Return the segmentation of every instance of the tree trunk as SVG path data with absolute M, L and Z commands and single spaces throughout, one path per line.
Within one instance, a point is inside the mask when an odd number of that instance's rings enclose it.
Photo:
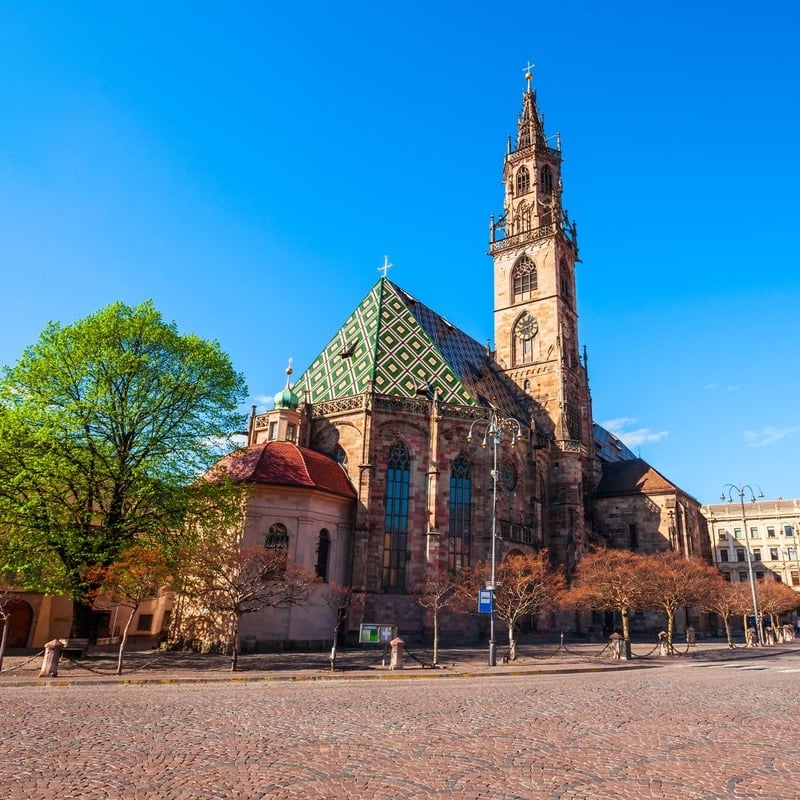
M 238 657 L 239 653 L 238 648 L 238 644 L 240 621 L 240 615 L 234 612 L 232 624 L 231 645 L 231 664 L 230 671 L 236 671 L 238 663 Z
M 341 616 L 337 611 L 337 621 L 335 625 L 333 633 L 332 646 L 330 653 L 330 667 L 331 671 L 335 671 L 336 667 L 337 645 L 339 634 Z
M 8 630 L 10 618 L 10 614 L 5 614 L 2 618 L 2 634 L 0 637 L 0 673 L 2 670 L 3 661 L 6 647 Z
M 733 649 L 734 645 L 732 637 L 732 633 L 730 623 L 730 619 L 728 616 L 724 616 L 723 619 L 727 641 L 729 649 Z
M 514 628 L 513 624 L 508 626 L 509 644 L 509 653 L 508 657 L 509 661 L 516 661 L 516 639 L 514 633 Z
M 622 608 L 618 610 L 620 610 L 622 623 L 622 632 L 623 638 L 626 642 L 630 643 L 630 634 L 629 621 L 628 617 L 627 608 Z
M 674 610 L 667 610 L 667 635 L 668 651 L 671 655 L 674 651 L 673 645 L 674 623 Z
M 345 616 L 349 602 L 349 594 L 348 597 L 344 604 L 339 606 L 336 610 L 335 624 L 333 632 L 332 648 L 330 654 L 330 667 L 331 671 L 335 671 L 336 667 L 337 647 L 341 626 L 344 622 Z
M 137 607 L 132 608 L 128 619 L 124 628 L 119 647 L 116 674 L 118 675 L 122 674 L 123 662 L 123 655 L 127 640 L 128 634 Z
M 433 665 L 435 668 L 438 664 L 439 640 L 438 613 L 438 609 L 434 607 L 433 612 Z
M 744 635 L 745 635 L 745 647 L 752 647 L 757 641 L 757 639 L 753 640 L 749 634 L 748 621 L 748 616 L 747 612 L 742 614 Z

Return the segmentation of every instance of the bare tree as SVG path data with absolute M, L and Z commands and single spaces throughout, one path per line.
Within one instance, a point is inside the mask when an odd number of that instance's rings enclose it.
M 780 619 L 781 615 L 797 608 L 800 604 L 800 596 L 791 588 L 782 582 L 773 581 L 766 583 L 759 583 L 756 588 L 759 607 L 762 613 L 769 615 L 773 631 L 777 632 L 780 627 Z
M 428 575 L 425 580 L 417 585 L 414 590 L 414 599 L 423 608 L 430 610 L 433 624 L 433 665 L 438 666 L 439 642 L 439 625 L 441 612 L 448 607 L 460 606 L 466 593 L 465 589 L 471 582 L 467 573 L 453 573 L 445 571 L 434 575 Z M 469 593 L 473 598 L 475 593 Z
M 742 588 L 746 588 L 745 584 L 732 584 L 726 581 L 718 574 L 713 592 L 709 595 L 701 605 L 704 610 L 715 613 L 723 623 L 725 630 L 728 647 L 732 649 L 734 645 L 731 626 L 731 618 L 736 615 L 742 613 L 741 608 L 746 608 L 749 601 L 749 590 L 743 593 Z
M 240 624 L 243 616 L 268 607 L 287 607 L 306 604 L 312 584 L 318 580 L 314 574 L 287 561 L 285 548 L 269 549 L 259 546 L 241 547 L 237 541 L 227 541 L 223 538 L 197 543 L 192 552 L 187 553 L 188 559 L 184 569 L 182 592 L 190 597 L 193 602 L 220 619 L 231 656 L 231 671 L 235 671 L 238 665 Z
M 129 608 L 129 615 L 124 627 L 119 646 L 116 674 L 122 674 L 123 656 L 129 632 L 135 613 L 145 598 L 157 594 L 159 589 L 169 584 L 171 580 L 171 571 L 166 556 L 160 548 L 138 545 L 134 545 L 121 552 L 119 558 L 107 567 L 96 565 L 87 570 L 84 577 L 88 584 L 95 586 L 93 597 L 95 605 L 109 602 Z
M 516 632 L 522 620 L 535 614 L 557 607 L 565 588 L 565 582 L 562 574 L 550 569 L 547 551 L 543 550 L 534 555 L 514 554 L 508 556 L 497 566 L 496 573 L 497 586 L 494 595 L 494 614 L 507 626 L 509 641 L 509 660 L 516 660 Z M 476 576 L 488 575 L 488 565 L 482 564 L 477 566 L 475 572 Z
M 663 612 L 667 618 L 667 640 L 669 651 L 673 651 L 674 620 L 677 610 L 691 606 L 702 606 L 718 589 L 719 573 L 715 568 L 695 558 L 686 558 L 672 551 L 647 556 L 642 566 L 645 580 L 644 591 L 644 607 Z
M 575 581 L 568 595 L 569 604 L 579 608 L 588 608 L 596 610 L 614 610 L 620 613 L 623 628 L 622 635 L 628 649 L 630 645 L 629 611 L 640 608 L 644 605 L 646 594 L 646 557 L 629 551 L 601 548 L 585 556 L 577 566 Z
M 352 587 L 340 585 L 332 581 L 328 585 L 325 594 L 325 602 L 334 615 L 334 624 L 330 657 L 330 667 L 333 672 L 336 668 L 337 646 L 342 626 L 351 612 L 363 604 L 363 594 L 354 595 Z

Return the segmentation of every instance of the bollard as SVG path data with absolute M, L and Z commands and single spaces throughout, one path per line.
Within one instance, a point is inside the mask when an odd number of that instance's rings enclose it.
M 668 636 L 665 631 L 662 631 L 658 634 L 659 650 L 661 656 L 665 656 L 669 655 L 669 647 Z
M 38 677 L 57 677 L 58 671 L 58 667 L 60 656 L 64 646 L 60 640 L 54 639 L 44 645 L 45 651 L 42 666 Z
M 390 644 L 392 649 L 390 663 L 390 669 L 403 669 L 403 664 L 404 642 L 401 638 L 397 637 L 390 642 Z
M 688 646 L 692 646 L 696 645 L 696 639 L 695 628 L 691 626 L 687 626 L 685 631 L 686 635 L 686 641 Z
M 609 642 L 612 658 L 616 660 L 621 659 L 623 637 L 619 633 L 615 632 L 609 636 Z

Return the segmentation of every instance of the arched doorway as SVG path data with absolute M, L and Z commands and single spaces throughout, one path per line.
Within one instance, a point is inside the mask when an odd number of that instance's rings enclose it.
M 10 648 L 26 648 L 28 644 L 33 616 L 33 611 L 30 605 L 23 600 L 13 599 L 4 604 L 8 616 L 8 626 L 6 646 Z

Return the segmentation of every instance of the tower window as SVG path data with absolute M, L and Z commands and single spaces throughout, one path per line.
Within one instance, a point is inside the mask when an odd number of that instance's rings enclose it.
M 516 179 L 516 187 L 517 195 L 527 193 L 530 189 L 530 174 L 526 166 L 521 166 L 517 172 Z
M 538 287 L 538 281 L 536 265 L 527 256 L 523 255 L 518 260 L 515 265 L 512 272 L 512 278 L 513 298 L 514 302 L 530 298 L 532 294 Z
M 553 190 L 553 178 L 552 171 L 548 164 L 541 168 L 541 189 L 543 193 L 551 194 Z
M 406 573 L 406 565 L 408 553 L 408 525 L 410 474 L 410 455 L 404 443 L 398 441 L 391 449 L 387 466 L 384 533 L 384 547 L 382 569 L 382 584 L 385 589 L 405 589 Z

